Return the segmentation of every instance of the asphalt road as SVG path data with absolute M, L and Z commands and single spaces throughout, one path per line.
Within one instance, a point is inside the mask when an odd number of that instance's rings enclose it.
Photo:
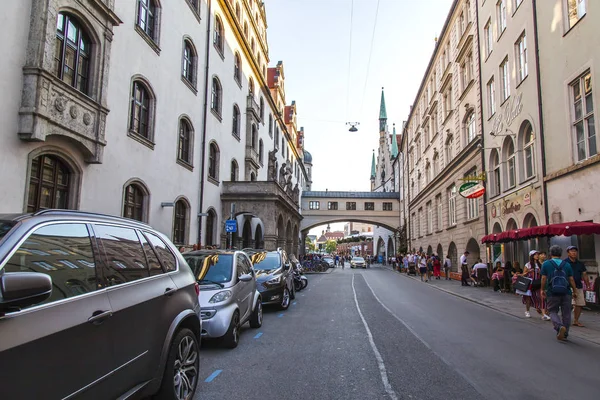
M 535 325 L 448 294 L 385 269 L 352 270 L 347 268 L 325 275 L 309 275 L 309 287 L 298 294 L 294 304 L 286 311 L 266 310 L 263 327 L 259 329 L 244 328 L 238 349 L 227 350 L 206 342 L 202 348 L 199 386 L 196 399 L 358 399 L 562 399 L 597 398 L 600 373 L 600 346 L 575 338 L 566 343 L 557 342 L 550 324 Z

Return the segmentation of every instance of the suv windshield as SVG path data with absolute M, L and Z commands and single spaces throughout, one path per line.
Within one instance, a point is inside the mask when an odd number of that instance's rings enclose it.
M 0 240 L 11 230 L 14 225 L 15 227 L 16 222 L 12 221 L 1 221 L 0 219 Z
M 271 253 L 266 253 L 267 256 L 258 258 L 259 261 L 254 263 L 254 270 L 261 270 L 266 271 L 275 269 L 280 268 L 280 257 L 278 253 L 275 252 Z M 256 259 L 254 256 L 252 260 Z
M 209 267 L 208 271 L 204 277 L 200 282 L 211 283 L 223 283 L 231 281 L 232 277 L 232 254 L 207 255 L 186 255 L 184 257 L 197 279 L 199 278 L 198 274 L 199 274 L 205 261 L 209 263 Z

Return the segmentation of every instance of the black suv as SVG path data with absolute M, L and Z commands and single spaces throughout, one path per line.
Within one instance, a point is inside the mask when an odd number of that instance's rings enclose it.
M 295 288 L 293 278 L 293 271 L 291 267 L 291 263 L 285 251 L 280 249 L 274 251 L 258 250 L 250 250 L 244 249 L 252 261 L 256 276 L 257 287 L 261 295 L 263 305 L 276 304 L 285 311 L 290 305 L 290 300 L 295 299 Z
M 188 400 L 193 397 L 198 382 L 201 323 L 196 280 L 186 262 L 169 240 L 146 224 L 117 217 L 66 210 L 43 210 L 34 214 L 16 215 L 0 215 L 0 372 L 2 399 L 113 399 L 119 397 L 140 397 L 157 394 L 160 399 Z

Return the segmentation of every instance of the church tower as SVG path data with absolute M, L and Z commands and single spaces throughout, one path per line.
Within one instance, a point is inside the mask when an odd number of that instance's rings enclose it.
M 391 153 L 389 140 L 390 136 L 388 132 L 387 121 L 387 116 L 384 93 L 383 88 L 382 87 L 379 118 L 379 126 L 380 130 L 379 135 L 379 145 L 374 178 L 372 170 L 371 183 L 371 191 L 387 191 L 394 190 L 391 183 L 392 173 L 392 153 Z

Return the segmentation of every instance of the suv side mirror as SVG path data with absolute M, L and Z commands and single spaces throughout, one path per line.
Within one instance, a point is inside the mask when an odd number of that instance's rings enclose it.
M 252 280 L 253 279 L 253 275 L 251 274 L 242 274 L 239 278 L 240 281 L 244 282 L 248 282 Z
M 42 273 L 24 272 L 18 272 L 14 273 L 5 273 L 0 276 L 0 313 L 16 311 L 28 306 L 40 303 L 47 299 L 51 295 L 52 289 L 52 281 L 50 276 Z

